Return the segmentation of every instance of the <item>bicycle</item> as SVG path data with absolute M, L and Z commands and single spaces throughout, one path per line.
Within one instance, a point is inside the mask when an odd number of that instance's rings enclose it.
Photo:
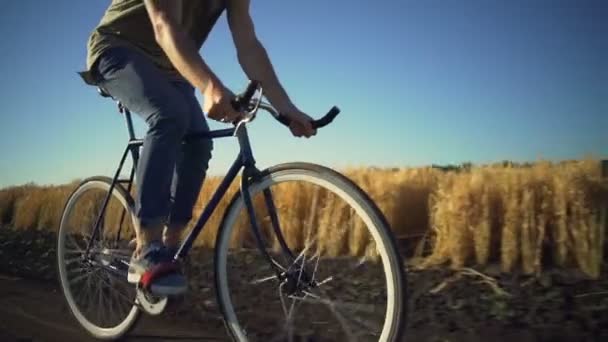
M 240 147 L 237 157 L 172 260 L 178 264 L 187 256 L 195 240 L 241 170 L 240 190 L 234 194 L 219 225 L 214 252 L 215 291 L 228 334 L 236 341 L 253 341 L 292 340 L 297 336 L 308 336 L 318 341 L 321 331 L 327 340 L 342 341 L 370 340 L 395 341 L 402 339 L 406 317 L 406 281 L 403 263 L 390 228 L 382 213 L 365 192 L 345 176 L 327 167 L 308 163 L 287 163 L 260 170 L 256 168 L 246 126 L 254 120 L 259 109 L 265 110 L 284 125 L 289 125 L 289 121 L 263 100 L 263 89 L 254 80 L 232 103 L 245 116 L 231 128 L 189 135 L 184 140 L 185 144 L 195 139 L 236 137 Z M 127 271 L 133 248 L 128 242 L 135 236 L 134 228 L 136 224 L 131 193 L 142 140 L 135 137 L 130 112 L 119 102 L 119 110 L 126 118 L 129 140 L 113 178 L 99 176 L 86 179 L 68 197 L 62 214 L 58 236 L 57 257 L 60 285 L 72 315 L 89 334 L 100 339 L 117 339 L 129 332 L 142 312 L 153 315 L 162 314 L 171 298 L 153 296 L 144 288 L 126 283 Z M 335 106 L 322 118 L 312 123 L 317 129 L 328 125 L 340 112 Z M 129 178 L 120 177 L 128 154 L 133 160 Z M 347 310 L 355 316 L 346 317 Z M 102 96 L 110 96 L 101 89 Z

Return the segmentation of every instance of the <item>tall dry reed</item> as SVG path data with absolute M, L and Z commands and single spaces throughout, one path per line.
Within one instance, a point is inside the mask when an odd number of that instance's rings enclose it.
M 599 277 L 604 257 L 606 220 L 599 217 L 606 202 L 606 180 L 601 179 L 599 162 L 590 160 L 575 162 L 554 164 L 547 162 L 539 162 L 529 168 L 497 167 L 474 168 L 469 172 L 454 174 L 442 178 L 434 195 L 431 213 L 431 228 L 434 234 L 434 246 L 432 255 L 426 261 L 430 264 L 440 264 L 448 262 L 454 267 L 461 267 L 466 264 L 484 265 L 490 262 L 500 262 L 503 271 L 508 272 L 518 269 L 527 274 L 540 273 L 544 259 L 562 267 L 576 267 L 592 277 Z
M 576 267 L 592 277 L 599 276 L 606 253 L 606 210 L 608 188 L 606 180 L 601 178 L 598 160 L 582 160 L 562 163 L 538 162 L 528 167 L 516 167 L 509 163 L 482 167 L 473 167 L 455 172 L 443 172 L 434 168 L 366 169 L 348 169 L 343 172 L 366 192 L 378 204 L 398 238 L 428 235 L 432 236 L 432 250 L 425 264 L 448 264 L 454 267 L 499 263 L 505 272 L 519 270 L 527 274 L 540 273 L 545 266 Z M 376 256 L 375 246 L 363 223 L 341 199 L 316 186 L 287 183 L 276 187 L 273 192 L 286 242 L 295 249 L 302 249 L 313 239 L 317 250 L 328 255 Z M 28 185 L 0 190 L 0 219 L 2 224 L 22 229 L 57 229 L 63 205 L 77 183 L 62 186 L 43 186 Z M 219 226 L 230 199 L 239 189 L 235 183 L 213 214 L 196 242 L 198 246 L 213 247 Z M 254 198 L 257 219 L 268 245 L 278 249 L 279 243 L 272 230 L 271 218 L 266 210 L 263 195 Z M 232 238 L 232 247 L 253 247 L 255 243 L 244 209 L 237 221 L 237 228 Z M 219 177 L 210 177 L 205 183 L 194 210 L 194 217 L 199 215 L 221 181 Z M 76 226 L 92 220 L 90 213 L 99 199 L 92 199 L 76 217 Z M 119 216 L 118 206 L 113 206 L 107 220 L 109 227 L 116 226 Z

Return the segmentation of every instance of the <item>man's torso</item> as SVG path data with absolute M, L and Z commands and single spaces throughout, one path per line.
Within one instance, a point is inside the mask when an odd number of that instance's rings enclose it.
M 90 36 L 87 48 L 87 71 L 81 74 L 87 83 L 94 83 L 94 76 L 90 74 L 92 68 L 101 54 L 109 48 L 117 46 L 126 46 L 136 49 L 151 59 L 158 67 L 171 73 L 177 73 L 165 53 L 155 40 L 155 36 L 143 0 L 112 0 L 111 4 L 106 11 L 99 24 Z M 217 20 L 225 8 L 224 0 L 182 0 L 181 26 L 193 40 L 197 49 L 201 47 Z

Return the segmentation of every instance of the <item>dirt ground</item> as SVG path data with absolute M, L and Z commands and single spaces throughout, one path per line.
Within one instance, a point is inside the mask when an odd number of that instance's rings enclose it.
M 502 274 L 495 268 L 489 267 L 482 270 L 466 269 L 461 270 L 437 269 L 418 270 L 408 269 L 408 323 L 405 341 L 412 341 L 541 341 L 608 341 L 608 270 L 603 272 L 604 276 L 598 280 L 590 280 L 573 272 L 549 270 L 539 277 L 532 277 L 515 274 Z M 57 289 L 55 262 L 55 236 L 47 232 L 31 231 L 14 231 L 5 227 L 0 229 L 0 274 L 22 278 L 21 282 Z M 215 298 L 211 252 L 196 249 L 189 258 L 193 261 L 187 266 L 191 284 L 191 291 L 184 301 L 167 314 L 167 322 L 173 322 L 192 327 L 203 327 L 207 334 L 221 340 L 228 340 Z M 5 341 L 17 340 L 26 341 L 45 341 L 44 333 L 37 334 L 37 338 L 19 336 L 0 325 L 0 340 Z M 58 333 L 48 331 L 48 341 L 54 341 Z M 19 302 L 19 298 L 12 298 L 14 307 L 28 305 Z M 60 291 L 47 300 L 61 301 Z M 18 317 L 25 325 L 29 316 L 13 316 L 13 321 Z M 3 312 L 10 314 L 12 309 L 3 305 Z M 33 286 L 31 290 L 22 290 L 22 298 L 25 293 L 37 291 Z M 72 329 L 78 329 L 74 322 L 70 322 Z M 43 317 L 36 320 L 43 321 L 47 318 Z M 168 336 L 163 340 L 173 340 Z

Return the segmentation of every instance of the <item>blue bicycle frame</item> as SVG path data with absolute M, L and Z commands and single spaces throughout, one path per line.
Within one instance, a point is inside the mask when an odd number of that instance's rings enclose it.
M 196 139 L 216 139 L 234 136 L 239 140 L 240 152 L 198 219 L 196 224 L 183 242 L 173 259 L 177 261 L 186 257 L 196 239 L 215 210 L 228 189 L 241 170 L 243 169 L 240 189 L 240 193 L 244 200 L 257 245 L 266 260 L 272 264 L 278 276 L 281 272 L 277 262 L 269 255 L 259 229 L 249 190 L 249 184 L 260 177 L 261 173 L 256 167 L 245 123 L 243 121 L 234 128 L 217 130 L 189 135 L 184 139 L 184 143 Z M 102 206 L 101 211 L 96 220 L 93 232 L 84 255 L 88 256 L 93 241 L 97 239 L 103 217 L 114 187 L 119 183 L 127 183 L 127 193 L 131 190 L 139 158 L 139 150 L 143 144 L 143 140 L 135 138 L 131 116 L 128 109 L 120 107 L 121 111 L 125 116 L 130 140 L 123 154 L 107 195 Z M 273 230 L 284 253 L 290 260 L 294 260 L 294 255 L 288 247 L 281 232 L 272 194 L 269 189 L 264 189 L 264 198 L 272 221 Z M 130 152 L 133 160 L 132 170 L 128 179 L 119 179 L 126 158 Z M 125 213 L 124 209 L 120 221 L 120 227 L 116 239 L 119 240 Z

